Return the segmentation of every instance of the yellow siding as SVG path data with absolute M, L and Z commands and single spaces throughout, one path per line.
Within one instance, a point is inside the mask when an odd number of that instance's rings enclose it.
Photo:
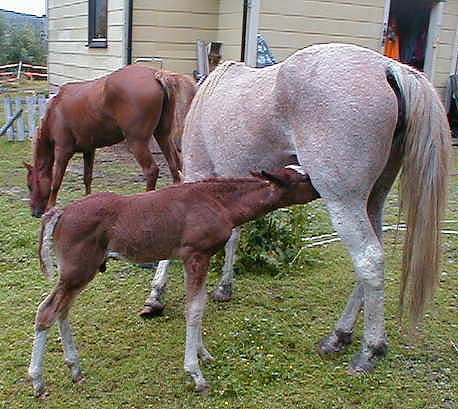
M 243 1 L 225 0 L 220 0 L 217 41 L 224 43 L 222 49 L 224 60 L 240 60 L 241 52 L 242 29 L 243 15 Z
M 298 49 L 314 44 L 332 42 L 343 42 L 356 44 L 380 51 L 381 37 L 385 4 L 385 0 L 330 0 L 326 1 L 310 0 L 262 0 L 259 30 L 265 37 L 271 50 L 279 62 Z
M 439 93 L 445 101 L 445 96 L 449 77 L 455 70 L 453 58 L 456 46 L 455 42 L 458 26 L 458 3 L 455 1 L 449 1 L 445 3 L 442 25 L 437 46 L 436 63 L 434 77 L 434 84 Z
M 109 73 L 123 65 L 124 8 L 124 0 L 108 0 L 108 48 L 86 48 L 88 37 L 88 1 L 56 0 L 48 0 L 49 34 L 49 52 L 48 56 L 49 80 L 51 86 L 58 86 L 68 82 L 93 79 Z
M 146 0 L 135 0 L 133 18 L 133 42 L 132 46 L 133 60 L 140 57 L 160 57 L 164 62 L 164 68 L 178 72 L 192 73 L 196 66 L 196 49 L 195 44 L 196 40 L 216 41 L 217 35 L 218 13 L 218 0 L 169 0 L 161 2 Z

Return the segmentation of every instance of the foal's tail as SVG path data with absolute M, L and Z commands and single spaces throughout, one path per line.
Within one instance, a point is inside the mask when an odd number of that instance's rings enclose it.
M 398 97 L 400 109 L 397 132 L 403 159 L 400 183 L 401 207 L 406 216 L 407 231 L 405 237 L 400 295 L 400 304 L 401 318 L 405 308 L 410 312 L 411 324 L 415 326 L 421 318 L 427 304 L 433 297 L 439 274 L 441 252 L 440 225 L 447 202 L 448 178 L 450 162 L 451 144 L 450 130 L 445 111 L 434 88 L 424 75 L 413 69 L 393 62 L 387 67 L 387 78 Z
M 59 209 L 54 207 L 42 216 L 42 226 L 40 234 L 39 247 L 39 258 L 42 271 L 47 280 L 50 281 L 54 278 L 55 267 L 52 258 L 52 238 L 54 230 L 59 220 L 64 213 L 63 209 Z

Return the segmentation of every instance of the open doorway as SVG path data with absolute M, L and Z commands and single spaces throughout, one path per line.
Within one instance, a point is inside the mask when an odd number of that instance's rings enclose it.
M 437 2 L 434 0 L 391 0 L 390 5 L 385 46 L 385 55 L 410 65 L 422 71 L 425 66 L 425 59 L 428 41 L 428 36 L 431 12 L 434 6 Z

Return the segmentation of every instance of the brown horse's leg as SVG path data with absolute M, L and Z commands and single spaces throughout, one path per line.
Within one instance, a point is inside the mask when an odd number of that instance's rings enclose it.
M 93 169 L 95 154 L 95 150 L 91 150 L 93 151 L 87 151 L 83 153 L 84 165 L 84 182 L 86 191 L 86 195 L 89 195 L 91 192 L 91 186 L 93 173 Z
M 74 152 L 65 152 L 58 149 L 55 153 L 55 158 L 53 170 L 52 175 L 52 181 L 50 194 L 46 211 L 50 208 L 55 206 L 58 192 L 60 188 L 68 163 Z
M 160 147 L 163 154 L 167 162 L 173 178 L 174 183 L 179 183 L 182 181 L 181 174 L 182 167 L 181 156 L 179 153 L 175 143 L 170 139 L 171 135 L 170 133 L 166 135 L 154 135 L 155 138 Z
M 146 139 L 134 141 L 130 138 L 126 136 L 126 139 L 137 161 L 141 167 L 146 181 L 146 191 L 154 190 L 155 188 L 159 173 L 159 168 L 154 160 L 148 144 L 148 140 Z

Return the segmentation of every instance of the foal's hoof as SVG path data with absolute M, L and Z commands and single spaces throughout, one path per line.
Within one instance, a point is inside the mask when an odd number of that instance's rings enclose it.
M 204 397 L 208 395 L 210 388 L 208 383 L 206 382 L 200 384 L 196 384 L 196 389 L 195 387 L 196 392 L 198 392 Z
M 336 331 L 336 332 L 327 337 L 323 338 L 319 343 L 318 347 L 321 354 L 333 354 L 341 352 L 345 349 L 352 344 L 352 333 L 345 333 L 340 331 Z
M 165 305 L 155 301 L 156 302 L 146 303 L 144 304 L 143 308 L 139 314 L 141 317 L 146 318 L 158 316 L 162 315 L 165 307 Z
M 229 284 L 225 284 L 221 286 L 219 286 L 212 292 L 211 296 L 213 300 L 220 302 L 226 302 L 231 300 L 232 296 L 232 286 Z
M 44 386 L 45 385 L 41 385 L 40 387 L 34 389 L 34 397 L 38 399 L 45 399 L 50 395 Z

